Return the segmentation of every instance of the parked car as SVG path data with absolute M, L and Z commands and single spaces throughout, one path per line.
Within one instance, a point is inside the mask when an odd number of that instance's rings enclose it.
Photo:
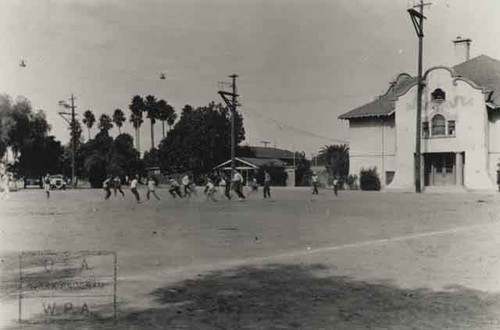
M 24 183 L 24 188 L 26 189 L 34 186 L 38 188 L 43 188 L 43 183 L 41 178 L 39 176 L 38 178 L 32 177 L 28 177 L 30 178 L 25 178 L 23 179 Z
M 51 175 L 50 178 L 50 188 L 52 189 L 65 190 L 66 188 L 66 181 L 63 175 Z

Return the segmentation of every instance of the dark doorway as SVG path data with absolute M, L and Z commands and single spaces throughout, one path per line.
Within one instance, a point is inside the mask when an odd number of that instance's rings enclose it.
M 457 181 L 456 180 L 456 157 L 455 153 L 426 153 L 424 156 L 425 186 L 440 186 L 455 185 Z

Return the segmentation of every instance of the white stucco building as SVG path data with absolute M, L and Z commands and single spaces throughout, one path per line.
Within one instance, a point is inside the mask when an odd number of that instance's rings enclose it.
M 474 190 L 496 190 L 498 177 L 500 172 L 500 61 L 482 55 L 452 67 L 436 66 L 425 71 L 422 104 L 422 125 L 421 146 L 422 157 L 421 174 L 423 189 L 434 186 L 454 186 Z M 349 121 L 350 147 L 350 173 L 359 175 L 361 168 L 376 167 L 384 189 L 414 190 L 414 157 L 416 141 L 417 78 L 403 73 L 396 77 L 385 94 L 373 101 L 343 114 L 338 118 Z

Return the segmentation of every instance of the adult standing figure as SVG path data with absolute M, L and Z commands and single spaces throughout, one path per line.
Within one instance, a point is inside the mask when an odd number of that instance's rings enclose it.
M 316 173 L 317 172 L 313 172 L 312 178 L 313 190 L 312 194 L 314 195 L 318 195 L 318 186 L 319 182 L 318 181 L 318 177 Z
M 271 181 L 271 177 L 268 171 L 266 169 L 264 172 L 264 190 L 263 188 L 264 199 L 269 198 L 271 198 L 270 187 Z
M 43 180 L 44 188 L 46 194 L 46 198 L 50 198 L 50 175 L 48 172 Z
M 243 185 L 243 178 L 241 174 L 237 171 L 236 170 L 233 179 L 234 189 L 240 201 L 244 199 L 245 199 L 245 197 L 242 191 Z

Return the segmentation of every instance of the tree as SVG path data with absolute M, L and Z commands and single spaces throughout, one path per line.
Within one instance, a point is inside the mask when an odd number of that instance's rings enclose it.
M 296 166 L 295 185 L 298 186 L 309 186 L 310 184 L 309 180 L 312 174 L 311 167 L 311 161 L 307 159 L 304 152 L 295 152 L 295 168 Z
M 124 112 L 120 109 L 115 109 L 112 118 L 113 123 L 115 124 L 119 131 L 119 134 L 121 134 L 121 128 L 126 120 Z
M 132 123 L 135 130 L 135 135 L 136 147 L 139 152 L 140 152 L 140 127 L 143 123 L 142 114 L 144 110 L 144 101 L 141 96 L 137 95 L 132 98 L 132 102 L 129 106 L 130 112 L 131 110 L 130 122 Z
M 72 128 L 73 125 L 71 123 L 69 128 L 68 128 L 70 132 L 70 137 L 71 141 L 75 140 L 75 149 L 78 149 L 82 143 L 82 129 L 81 125 L 79 121 L 75 120 L 74 123 L 74 131 Z
M 82 119 L 83 124 L 87 127 L 88 131 L 88 140 L 90 140 L 90 131 L 94 124 L 96 120 L 95 116 L 91 110 L 86 110 L 83 115 L 83 121 Z
M 162 123 L 162 128 L 163 138 L 165 138 L 165 122 L 166 120 L 168 124 L 170 128 L 170 130 L 174 122 L 175 122 L 176 116 L 174 108 L 165 101 L 163 100 L 159 100 L 158 103 L 158 108 L 157 119 L 161 121 Z
M 113 127 L 112 119 L 106 114 L 102 114 L 99 119 L 98 127 L 102 133 L 102 131 L 104 131 L 109 134 L 109 130 Z
M 104 129 L 101 129 L 94 139 L 90 140 L 83 146 L 84 160 L 84 171 L 90 182 L 92 187 L 96 188 L 101 186 L 107 174 L 106 169 L 108 161 L 108 153 L 114 140 L 109 135 L 108 130 Z
M 163 171 L 192 171 L 196 174 L 205 173 L 212 171 L 213 167 L 230 158 L 231 134 L 231 123 L 229 110 L 221 105 L 212 102 L 206 106 L 200 107 L 194 109 L 188 105 L 183 108 L 181 116 L 175 126 L 169 133 L 166 138 L 162 140 L 159 147 L 160 153 L 160 165 Z M 237 144 L 244 140 L 245 134 L 243 126 L 243 118 L 237 113 L 235 118 L 236 134 L 236 142 Z
M 160 153 L 159 149 L 154 148 L 150 150 L 145 152 L 143 158 L 143 162 L 145 167 L 155 167 L 159 165 L 160 161 Z
M 154 147 L 154 125 L 156 121 L 158 114 L 159 111 L 158 102 L 154 96 L 150 95 L 149 95 L 145 97 L 144 108 L 148 118 L 150 119 L 151 129 L 151 149 L 155 148 Z
M 169 127 L 169 130 L 171 130 L 177 118 L 177 114 L 173 108 L 172 109 L 173 111 L 171 113 L 168 117 L 167 119 L 167 123 Z
M 6 95 L 1 95 L 0 98 L 0 157 L 1 159 L 4 155 L 10 142 L 11 131 L 14 127 L 15 122 L 11 115 L 11 106 L 12 106 L 10 98 Z
M 42 110 L 34 112 L 28 99 L 21 97 L 17 98 L 13 104 L 10 97 L 4 95 L 0 97 L 0 156 L 3 156 L 9 146 L 14 153 L 14 167 L 18 175 L 25 176 L 41 176 L 48 172 L 54 173 L 62 170 L 62 161 L 63 149 L 60 142 L 55 139 L 54 136 L 47 136 L 50 130 L 50 126 L 47 121 L 45 114 Z
M 112 143 L 108 152 L 106 168 L 107 173 L 113 175 L 113 176 L 118 175 L 122 177 L 126 176 L 130 177 L 140 172 L 141 170 L 141 165 L 138 152 L 133 145 L 133 137 L 125 133 L 117 136 L 115 140 Z
M 323 147 L 320 151 L 319 156 L 325 161 L 327 170 L 331 178 L 336 177 L 340 178 L 341 183 L 345 181 L 349 173 L 349 147 L 345 144 L 340 145 L 327 145 Z
M 50 125 L 46 121 L 45 116 L 42 111 L 35 114 L 32 110 L 31 103 L 25 97 L 19 97 L 11 107 L 10 112 L 10 116 L 13 121 L 13 124 L 9 132 L 8 141 L 9 139 L 9 144 L 14 154 L 14 159 L 17 159 L 20 151 L 27 138 L 38 134 L 45 137 L 50 129 Z M 33 128 L 35 131 L 31 132 Z
M 26 141 L 21 148 L 20 153 L 20 157 L 16 163 L 16 167 L 19 175 L 26 177 L 41 177 L 47 173 L 61 173 L 63 169 L 63 158 L 64 150 L 60 142 L 56 140 L 54 136 L 33 136 Z

